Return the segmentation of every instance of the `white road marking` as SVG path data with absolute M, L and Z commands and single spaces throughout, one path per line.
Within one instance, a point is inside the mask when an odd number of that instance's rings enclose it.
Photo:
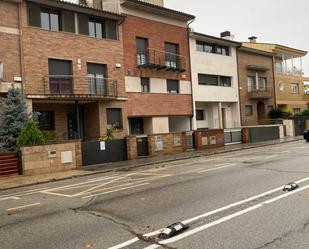
M 42 204 L 40 203 L 35 203 L 27 205 L 11 208 L 5 210 L 9 212 L 11 211 L 14 211 L 27 208 L 37 206 Z
M 205 213 L 195 217 L 182 221 L 182 223 L 187 224 L 189 224 L 203 218 L 205 218 L 218 213 L 229 209 L 246 203 L 266 196 L 281 190 L 284 188 L 284 185 L 279 187 L 252 197 L 233 203 L 215 210 L 208 212 Z M 134 243 L 139 240 L 137 237 L 128 241 L 115 246 L 108 249 L 119 249 Z M 163 228 L 157 230 L 147 234 L 142 235 L 145 237 L 154 236 L 158 234 L 162 231 Z M 309 180 L 309 177 L 305 178 L 296 181 L 297 185 L 298 184 L 305 182 Z M 128 245 L 129 241 L 131 241 L 132 242 Z M 120 246 L 123 245 L 125 246 Z
M 0 201 L 11 200 L 18 200 L 21 198 L 13 196 L 11 197 L 9 197 L 1 198 Z
M 82 199 L 90 198 L 98 196 L 105 195 L 111 193 L 118 192 L 124 190 L 130 189 L 143 186 L 148 185 L 151 183 L 147 182 L 146 183 L 135 185 L 128 187 L 118 189 L 105 192 L 92 195 L 88 196 L 82 197 Z
M 104 180 L 111 178 L 117 177 L 120 175 L 118 174 L 114 175 L 101 177 L 90 178 L 86 180 L 88 181 L 91 181 Z
M 0 198 L 10 197 L 14 196 L 12 197 L 19 196 L 31 195 L 37 193 L 38 193 L 43 190 L 48 189 L 46 188 L 41 188 L 37 189 L 31 190 L 19 192 L 13 194 L 9 194 L 0 196 Z
M 226 168 L 233 167 L 237 166 L 237 165 L 238 164 L 233 163 L 231 164 L 230 162 L 229 164 L 225 164 L 217 165 L 219 167 L 208 169 L 203 170 L 196 172 L 198 173 L 202 173 L 209 172 L 217 170 Z M 238 165 L 239 166 L 240 166 L 242 165 Z
M 210 223 L 201 226 L 188 231 L 175 237 L 165 240 L 160 242 L 160 244 L 164 245 L 176 242 L 185 238 L 193 235 L 200 232 L 212 227 L 220 224 L 233 219 L 240 216 L 258 209 L 275 202 L 281 199 L 286 198 L 290 196 L 298 193 L 305 190 L 309 189 L 309 185 L 306 186 L 298 189 L 292 192 L 287 193 L 272 199 L 265 201 L 253 206 L 235 213 L 222 218 Z M 145 248 L 146 249 L 155 249 L 160 247 L 160 245 L 154 245 L 150 246 Z
M 270 159 L 275 158 L 281 156 L 279 155 L 272 155 L 270 156 L 266 156 L 265 159 Z
M 304 149 L 307 148 L 305 149 L 309 148 L 309 146 L 303 146 L 299 147 L 295 147 L 295 149 Z

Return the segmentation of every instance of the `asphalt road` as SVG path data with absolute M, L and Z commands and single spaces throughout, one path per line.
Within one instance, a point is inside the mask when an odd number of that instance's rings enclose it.
M 265 248 L 296 249 L 309 249 L 309 143 L 300 141 L 246 150 L 207 157 L 197 158 L 150 166 L 129 171 L 121 171 L 16 189 L 0 192 L 0 249 L 81 249 L 85 248 L 114 249 L 122 248 L 131 249 L 147 248 L 222 249 L 258 249 Z M 158 240 L 158 234 L 164 227 L 179 221 L 189 225 L 189 229 L 167 240 Z M 300 188 L 288 193 L 282 191 L 284 185 L 290 182 L 298 182 Z

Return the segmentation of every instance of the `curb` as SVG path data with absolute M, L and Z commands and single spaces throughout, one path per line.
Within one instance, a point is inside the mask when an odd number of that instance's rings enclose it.
M 85 172 L 84 174 L 78 175 L 74 175 L 66 177 L 50 179 L 27 184 L 24 184 L 7 188 L 0 188 L 0 191 L 2 191 L 24 187 L 34 186 L 37 185 L 42 184 L 67 180 L 75 178 L 79 178 L 94 175 L 102 174 L 112 172 L 116 172 L 127 169 L 134 169 L 152 165 L 172 162 L 195 158 L 211 156 L 233 152 L 244 150 L 248 150 L 251 149 L 264 147 L 287 143 L 295 142 L 303 140 L 302 138 L 298 138 L 293 140 L 281 142 L 273 142 L 262 144 L 249 145 L 246 147 L 241 148 L 237 148 L 229 150 L 214 152 L 204 152 L 205 154 L 204 155 L 202 151 L 199 151 L 202 153 L 195 155 L 185 156 L 177 158 L 161 160 L 161 161 L 143 163 L 135 165 L 130 166 L 126 166 L 112 169 L 104 169 L 91 172 Z

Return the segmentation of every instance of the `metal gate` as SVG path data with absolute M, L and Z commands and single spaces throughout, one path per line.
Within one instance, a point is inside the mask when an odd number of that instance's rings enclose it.
M 82 142 L 82 158 L 83 166 L 98 165 L 113 162 L 123 161 L 127 160 L 127 151 L 126 140 L 124 139 L 120 139 L 118 140 L 113 140 L 101 142 L 99 141 L 90 141 Z
M 148 144 L 148 137 L 146 136 L 141 136 L 136 138 L 137 140 L 137 156 L 140 157 L 145 157 L 149 155 Z
M 306 121 L 309 120 L 309 117 L 305 116 L 295 116 L 297 117 L 293 117 L 295 130 L 295 136 L 299 136 L 303 135 L 303 134 L 307 127 L 306 126 Z
M 188 131 L 190 132 L 186 132 L 186 146 L 187 150 L 192 150 L 196 149 L 194 147 L 194 132 L 192 131 Z
M 233 144 L 242 143 L 242 136 L 241 129 L 227 129 L 225 130 L 224 131 L 224 137 L 225 143 L 226 145 Z
M 20 172 L 21 168 L 19 164 L 20 160 L 19 159 L 19 153 L 17 152 L 10 152 L 8 153 L 0 153 L 0 176 L 6 176 L 8 175 L 20 173 L 20 174 L 23 172 Z

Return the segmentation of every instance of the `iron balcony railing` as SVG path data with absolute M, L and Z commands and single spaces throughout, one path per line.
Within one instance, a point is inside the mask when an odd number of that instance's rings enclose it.
M 186 71 L 186 61 L 185 57 L 178 54 L 171 53 L 163 51 L 152 49 L 148 49 L 145 51 L 141 51 L 137 52 L 137 66 L 141 68 L 153 68 L 158 70 L 175 71 L 182 72 Z
M 248 88 L 248 97 L 252 99 L 268 99 L 273 97 L 273 88 L 271 87 L 261 87 L 257 88 Z
M 69 75 L 49 75 L 44 78 L 44 87 L 45 95 L 59 96 L 66 97 L 78 96 L 87 97 L 118 97 L 117 81 L 115 80 L 105 78 L 101 77 L 77 77 Z

